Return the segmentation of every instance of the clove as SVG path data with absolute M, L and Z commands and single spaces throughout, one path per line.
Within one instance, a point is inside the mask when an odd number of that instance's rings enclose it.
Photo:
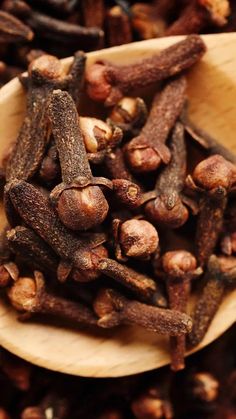
M 202 269 L 197 269 L 197 262 L 194 256 L 189 252 L 182 250 L 172 251 L 164 253 L 162 259 L 163 269 L 167 276 L 165 279 L 167 283 L 167 289 L 170 309 L 185 313 L 187 309 L 187 304 L 189 299 L 191 287 L 191 281 L 202 273 Z M 170 339 L 171 363 L 171 369 L 174 371 L 179 371 L 185 367 L 184 357 L 185 353 L 185 346 L 186 338 L 184 334 L 180 336 L 176 337 L 171 336 Z
M 94 310 L 99 317 L 98 324 L 100 327 L 107 328 L 117 326 L 123 323 L 126 324 L 138 325 L 143 327 L 147 330 L 161 334 L 170 334 L 178 336 L 179 334 L 186 333 L 191 329 L 191 320 L 189 316 L 178 312 L 166 309 L 162 309 L 144 304 L 137 301 L 129 300 L 117 292 L 112 289 L 101 289 L 94 303 Z
M 98 61 L 88 68 L 86 72 L 87 90 L 92 100 L 104 102 L 106 106 L 111 106 L 118 102 L 122 97 L 128 94 L 132 91 L 138 88 L 144 87 L 178 74 L 195 64 L 202 56 L 206 50 L 205 45 L 199 36 L 195 35 L 191 35 L 184 40 L 179 42 L 151 57 L 127 66 L 116 66 L 107 61 Z
M 217 243 L 223 224 L 223 217 L 227 202 L 227 194 L 235 183 L 236 179 L 236 169 L 234 165 L 219 155 L 214 155 L 200 162 L 195 168 L 192 177 L 189 175 L 186 181 L 188 187 L 200 195 L 200 201 L 199 205 L 200 209 L 197 222 L 196 241 L 196 252 L 197 258 L 201 266 L 205 265 L 213 252 Z
M 148 118 L 138 137 L 132 139 L 125 147 L 125 156 L 132 171 L 139 173 L 143 173 L 156 170 L 162 162 L 168 164 L 171 158 L 170 150 L 165 144 L 169 134 L 182 110 L 186 99 L 186 87 L 187 87 L 185 78 L 181 76 L 167 83 L 163 90 L 155 95 Z
M 171 158 L 170 162 L 157 177 L 155 188 L 156 194 L 156 198 L 147 202 L 145 205 L 145 212 L 148 218 L 152 220 L 156 224 L 164 225 L 164 226 L 172 228 L 179 228 L 188 220 L 188 210 L 185 204 L 186 204 L 185 198 L 183 194 L 183 190 L 185 185 L 186 171 L 186 166 L 187 160 L 183 126 L 177 122 L 173 130 L 170 146 Z
M 51 193 L 51 199 L 57 210 L 60 219 L 67 227 L 73 230 L 86 230 L 102 223 L 106 217 L 108 212 L 108 204 L 102 191 L 99 185 L 107 186 L 112 188 L 112 183 L 104 178 L 94 178 L 92 175 L 85 149 L 82 133 L 79 124 L 79 120 L 76 108 L 73 101 L 68 93 L 58 90 L 53 92 L 49 107 L 49 115 L 52 127 L 52 130 L 59 154 L 63 183 L 57 186 Z

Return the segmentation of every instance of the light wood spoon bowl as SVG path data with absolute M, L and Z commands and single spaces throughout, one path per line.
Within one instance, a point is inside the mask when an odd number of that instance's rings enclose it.
M 169 363 L 168 339 L 135 327 L 125 327 L 95 334 L 91 334 L 77 330 L 71 330 L 53 325 L 49 325 L 34 323 L 18 323 L 17 314 L 0 299 L 0 344 L 8 350 L 33 363 L 50 369 L 77 375 L 94 377 L 123 376 L 141 372 L 159 367 Z M 193 120 L 200 126 L 236 152 L 236 111 L 235 107 L 236 99 L 236 56 L 235 52 L 236 38 L 236 33 L 227 34 L 207 35 L 203 37 L 208 47 L 208 51 L 201 62 L 190 71 L 188 76 L 189 86 L 190 113 Z M 24 114 L 24 92 L 16 78 L 0 90 L 0 160 L 11 144 L 15 139 Z M 148 57 L 158 50 L 168 46 L 178 41 L 181 37 L 171 37 L 135 43 L 95 52 L 88 54 L 88 65 L 97 59 L 108 59 L 119 64 L 128 63 L 140 58 Z M 226 296 L 203 341 L 194 351 L 198 350 L 216 339 L 236 321 L 236 290 Z M 4 222 L 4 213 L 1 209 L 0 218 L 0 228 Z M 65 66 L 70 66 L 72 58 L 63 60 Z M 86 114 L 86 108 L 82 107 L 82 113 Z

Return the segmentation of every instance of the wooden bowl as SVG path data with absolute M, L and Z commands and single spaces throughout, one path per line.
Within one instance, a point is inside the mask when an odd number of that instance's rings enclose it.
M 168 338 L 164 338 L 136 327 L 122 327 L 109 331 L 103 331 L 93 334 L 69 329 L 55 325 L 39 324 L 35 322 L 21 323 L 17 320 L 17 313 L 1 299 L 0 304 L 0 342 L 3 347 L 29 361 L 46 368 L 71 374 L 94 377 L 115 377 L 133 374 L 157 368 L 169 363 L 169 357 Z M 235 110 L 236 92 L 236 56 L 235 51 L 236 33 L 227 34 L 207 35 L 203 37 L 208 47 L 208 51 L 201 62 L 194 67 L 188 74 L 188 92 L 190 103 L 190 113 L 192 120 L 228 147 L 236 151 L 236 114 Z M 15 139 L 24 114 L 24 105 L 25 99 L 23 90 L 18 80 L 14 79 L 0 90 L 0 160 Z M 135 43 L 94 52 L 88 54 L 88 65 L 98 59 L 108 59 L 115 63 L 128 63 L 151 55 L 161 49 L 179 41 L 182 37 L 171 37 Z M 236 318 L 236 290 L 226 296 L 203 341 L 194 351 L 198 350 L 214 340 L 233 324 Z M 1 207 L 0 218 L 0 227 L 4 225 L 5 216 Z M 68 58 L 62 61 L 67 68 L 71 64 L 72 58 Z M 81 114 L 86 114 L 87 103 L 83 102 L 81 109 Z M 89 105 L 90 114 L 99 108 Z

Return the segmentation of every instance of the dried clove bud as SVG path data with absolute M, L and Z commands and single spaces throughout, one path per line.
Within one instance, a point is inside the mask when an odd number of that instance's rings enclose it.
M 101 120 L 96 118 L 88 117 L 80 117 L 79 122 L 82 133 L 85 146 L 87 152 L 91 153 L 95 153 L 102 150 L 115 148 L 118 145 L 122 138 L 122 130 L 118 127 L 112 127 L 108 124 Z
M 133 292 L 136 297 L 145 302 L 162 307 L 166 307 L 166 299 L 155 281 L 146 275 L 140 273 L 126 266 L 121 264 L 114 260 L 110 259 L 95 258 L 95 255 L 93 258 L 94 263 L 94 267 L 100 272 L 113 279 L 125 287 Z
M 47 120 L 47 110 L 50 93 L 56 88 L 60 88 L 64 89 L 70 87 L 73 80 L 72 74 L 65 74 L 60 60 L 53 56 L 47 55 L 43 55 L 31 62 L 28 73 L 30 74 L 21 79 L 27 89 L 27 106 L 26 115 L 20 130 L 18 136 L 15 146 L 12 151 L 11 156 L 8 162 L 6 172 L 6 180 L 9 181 L 13 179 L 22 179 L 27 180 L 35 174 L 41 162 L 50 136 L 50 132 Z
M 39 272 L 35 270 L 34 278 L 26 277 L 20 277 L 8 291 L 8 296 L 12 305 L 20 312 L 49 314 L 67 320 L 74 322 L 80 325 L 96 325 L 97 320 L 92 311 L 81 303 L 70 301 L 48 292 L 45 288 L 45 285 L 43 275 Z
M 212 255 L 209 259 L 206 272 L 204 278 L 205 285 L 197 301 L 192 315 L 193 321 L 193 327 L 188 337 L 190 346 L 196 346 L 201 342 L 205 335 L 208 329 L 213 318 L 219 307 L 223 297 L 225 289 L 225 276 L 227 273 L 222 272 L 219 261 L 215 255 Z
M 42 239 L 46 241 L 61 258 L 67 262 L 66 278 L 67 278 L 72 268 L 77 268 L 82 270 L 84 275 L 90 271 L 95 269 L 91 257 L 91 249 L 96 248 L 97 246 L 97 241 L 96 234 L 89 234 L 89 237 L 80 238 L 68 230 L 66 228 L 61 222 L 51 206 L 47 197 L 43 195 L 40 191 L 33 186 L 23 181 L 15 181 L 8 184 L 7 186 L 12 203 L 26 224 L 34 230 Z M 98 243 L 100 246 L 101 242 L 99 237 Z M 63 274 L 63 280 L 65 277 Z
M 157 249 L 159 242 L 158 232 L 152 224 L 145 220 L 140 219 L 133 219 L 127 220 L 123 222 L 118 219 L 113 219 L 113 233 L 115 241 L 115 250 L 117 259 L 123 261 L 130 257 L 133 258 L 143 259 L 147 260 Z
M 105 61 L 98 61 L 88 68 L 86 73 L 87 87 L 88 94 L 93 100 L 105 102 L 105 106 L 111 106 L 118 102 L 121 98 L 137 88 L 146 86 L 175 75 L 190 67 L 198 61 L 206 51 L 205 45 L 199 36 L 195 35 L 191 35 L 184 40 L 177 43 L 150 58 L 148 58 L 128 66 L 117 66 Z
M 101 289 L 94 303 L 94 309 L 96 313 L 100 318 L 98 321 L 98 325 L 104 328 L 108 328 L 116 326 L 123 323 L 126 324 L 133 324 L 141 326 L 147 330 L 162 334 L 169 334 L 178 336 L 179 334 L 186 333 L 191 329 L 191 320 L 189 316 L 178 312 L 166 309 L 163 309 L 151 306 L 135 301 L 129 300 L 117 292 L 111 289 Z
M 190 295 L 191 281 L 202 273 L 202 269 L 197 269 L 197 262 L 194 256 L 189 252 L 182 250 L 172 251 L 164 253 L 162 259 L 163 269 L 167 276 L 166 278 L 169 303 L 170 308 L 177 311 L 186 313 L 188 300 Z M 185 348 L 185 335 L 175 337 L 170 337 L 171 359 L 171 369 L 174 371 L 182 370 L 185 366 L 184 360 Z
M 166 23 L 164 19 L 160 15 L 157 11 L 155 6 L 151 4 L 147 4 L 138 2 L 131 6 L 131 19 L 134 30 L 138 33 L 140 38 L 145 40 L 153 38 L 161 37 L 164 33 L 166 28 Z
M 39 170 L 39 174 L 40 180 L 50 184 L 56 180 L 59 176 L 60 172 L 60 168 L 59 163 L 58 154 L 56 146 L 53 142 L 49 147 L 46 154 L 43 159 L 40 166 Z
M 212 24 L 218 26 L 224 26 L 227 22 L 227 18 L 230 13 L 230 5 L 228 0 L 195 0 L 191 2 L 187 2 L 187 4 L 180 16 L 175 22 L 166 29 L 165 35 L 183 35 L 202 32 L 202 31 L 207 25 Z
M 34 34 L 32 31 L 29 26 L 24 25 L 21 21 L 12 15 L 4 11 L 0 10 L 0 43 L 6 43 L 4 42 L 12 43 L 24 41 L 30 41 L 34 38 Z
M 104 34 L 102 30 L 98 28 L 94 27 L 87 28 L 79 25 L 58 19 L 37 11 L 21 0 L 21 9 L 24 8 L 24 12 L 21 17 L 33 30 L 43 38 L 48 39 L 67 44 L 67 45 L 72 43 L 74 45 L 79 43 L 86 47 L 97 47 L 103 38 Z M 12 13 L 17 14 L 22 13 L 22 12 L 18 10 L 13 6 Z
M 27 265 L 35 269 L 39 269 L 46 273 L 55 273 L 57 269 L 58 262 L 58 258 L 49 245 L 36 234 L 31 230 L 25 227 L 21 226 L 17 226 L 7 232 L 7 238 L 9 245 L 10 249 L 20 256 Z
M 101 224 L 106 217 L 108 212 L 108 204 L 102 191 L 98 185 L 101 184 L 112 187 L 111 182 L 103 178 L 93 178 L 86 153 L 81 130 L 79 124 L 77 111 L 73 101 L 68 93 L 58 90 L 53 92 L 50 103 L 49 110 L 49 115 L 52 126 L 52 130 L 58 150 L 61 167 L 63 183 L 57 186 L 51 193 L 51 198 L 56 208 L 61 221 L 69 228 L 73 230 L 86 230 Z
M 109 121 L 117 126 L 122 129 L 123 133 L 129 136 L 133 136 L 138 135 L 139 131 L 142 127 L 146 121 L 147 117 L 147 108 L 145 103 L 142 98 L 136 97 L 137 98 L 129 97 L 123 97 L 113 108 L 109 114 L 108 121 Z
M 176 120 L 181 112 L 186 99 L 186 79 L 181 76 L 169 82 L 161 92 L 156 94 L 153 100 L 150 112 L 146 123 L 142 129 L 138 137 L 131 140 L 125 147 L 125 156 L 131 169 L 135 172 L 140 173 L 156 170 L 163 161 L 166 165 L 171 160 L 170 151 L 165 144 L 169 134 L 174 125 Z
M 201 266 L 207 263 L 208 259 L 213 252 L 222 229 L 223 221 L 223 216 L 227 202 L 227 195 L 236 180 L 236 169 L 234 165 L 219 155 L 214 155 L 200 162 L 195 168 L 193 173 L 193 177 L 189 176 L 186 178 L 187 186 L 201 194 L 200 203 L 200 210 L 197 223 L 196 240 L 196 250 L 197 258 Z
M 148 201 L 145 206 L 145 212 L 150 219 L 156 224 L 164 225 L 173 228 L 178 228 L 186 222 L 188 218 L 188 210 L 185 204 L 184 196 L 182 192 L 185 184 L 187 160 L 183 126 L 179 123 L 176 123 L 172 136 L 170 146 L 171 158 L 170 162 L 163 170 L 157 178 L 155 189 L 157 197 L 153 200 Z
M 131 23 L 129 17 L 123 10 L 121 6 L 117 5 L 108 10 L 106 18 L 107 33 L 107 37 L 109 46 L 113 46 L 125 44 L 132 42 L 132 36 Z

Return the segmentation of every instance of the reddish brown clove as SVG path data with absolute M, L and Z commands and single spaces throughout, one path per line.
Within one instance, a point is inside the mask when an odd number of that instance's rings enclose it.
M 193 327 L 188 337 L 190 347 L 196 346 L 201 342 L 205 335 L 209 327 L 214 316 L 218 309 L 223 298 L 224 293 L 225 289 L 225 277 L 227 277 L 227 271 L 225 274 L 221 269 L 219 261 L 215 255 L 212 255 L 209 259 L 204 279 L 205 284 L 199 297 L 196 303 L 196 305 L 192 314 L 193 322 Z
M 163 269 L 167 276 L 166 280 L 167 282 L 167 289 L 170 308 L 177 311 L 186 313 L 187 305 L 190 294 L 191 286 L 191 280 L 201 274 L 202 270 L 197 268 L 197 262 L 194 256 L 189 252 L 182 250 L 171 251 L 164 254 L 162 259 Z M 170 338 L 171 358 L 171 369 L 174 371 L 182 370 L 185 366 L 184 358 L 185 352 L 185 335 Z
M 131 23 L 128 15 L 123 11 L 121 6 L 117 5 L 118 6 L 114 6 L 108 10 L 106 18 L 107 34 L 108 42 L 109 46 L 113 46 L 125 44 L 132 42 L 132 34 Z
M 158 232 L 152 224 L 145 220 L 140 219 L 130 219 L 123 222 L 118 219 L 113 219 L 113 233 L 115 242 L 115 246 L 116 258 L 121 261 L 125 261 L 128 257 L 134 258 L 143 259 L 147 260 L 157 249 L 159 242 Z
M 88 94 L 93 100 L 105 102 L 105 105 L 110 106 L 118 102 L 121 98 L 137 88 L 146 86 L 175 75 L 190 67 L 198 61 L 205 52 L 206 48 L 200 37 L 196 35 L 191 35 L 184 40 L 160 52 L 159 54 L 127 66 L 117 66 L 105 61 L 101 61 L 97 62 L 88 68 L 86 73 L 87 87 Z
M 182 76 L 170 81 L 161 92 L 156 94 L 153 100 L 150 112 L 146 123 L 142 129 L 139 136 L 131 140 L 125 147 L 125 155 L 130 167 L 134 172 L 141 173 L 156 170 L 162 162 L 166 164 L 169 163 L 171 156 L 170 151 L 165 144 L 169 134 L 182 110 L 186 99 L 186 79 Z
M 188 176 L 186 181 L 188 186 L 200 194 L 200 210 L 197 223 L 196 240 L 196 250 L 197 258 L 201 266 L 207 263 L 208 259 L 213 252 L 219 237 L 223 224 L 223 217 L 227 202 L 227 195 L 234 184 L 236 180 L 236 167 L 230 162 L 226 160 L 220 155 L 214 155 L 200 162 L 195 168 L 193 173 L 193 177 Z
M 181 13 L 178 19 L 171 25 L 166 29 L 165 35 L 184 35 L 194 33 L 200 33 L 207 25 L 212 24 L 221 27 L 227 23 L 227 18 L 230 13 L 230 5 L 228 0 L 193 0 L 195 1 L 187 2 L 185 9 Z
M 108 121 L 114 124 L 122 129 L 123 133 L 127 136 L 137 136 L 140 130 L 146 121 L 148 113 L 147 108 L 145 103 L 142 99 L 138 97 L 134 98 L 125 96 L 115 105 L 109 114 Z
M 35 269 L 41 270 L 46 273 L 50 272 L 55 274 L 57 269 L 58 262 L 58 258 L 49 245 L 30 229 L 22 226 L 18 226 L 7 232 L 7 238 L 10 248 L 15 254 L 19 255 L 28 266 Z
M 82 0 L 81 3 L 82 10 L 83 14 L 84 23 L 86 27 L 93 27 L 102 28 L 103 26 L 105 15 L 105 9 L 104 0 Z
M 82 325 L 96 325 L 97 321 L 96 317 L 90 309 L 80 303 L 67 300 L 48 292 L 45 288 L 45 284 L 43 276 L 39 271 L 35 271 L 34 278 L 24 277 L 19 278 L 8 291 L 8 296 L 13 306 L 20 312 L 49 314 Z
M 91 234 L 86 238 L 76 236 L 73 232 L 69 231 L 61 222 L 51 206 L 47 197 L 43 195 L 41 191 L 37 189 L 33 186 L 23 181 L 14 181 L 7 185 L 10 197 L 14 206 L 26 224 L 34 230 L 42 239 L 46 241 L 61 258 L 67 262 L 66 276 L 63 274 L 63 279 L 67 278 L 72 268 L 82 269 L 84 275 L 95 269 L 91 257 L 91 250 L 97 246 L 97 239 L 96 234 Z M 98 244 L 101 245 L 101 241 L 99 236 Z
M 144 39 L 145 40 L 159 37 L 163 36 L 164 32 L 166 28 L 166 23 L 164 19 L 158 13 L 155 6 L 151 4 L 147 4 L 138 2 L 131 6 L 131 16 L 132 26 L 139 35 L 140 39 Z
M 21 21 L 12 15 L 8 13 L 1 10 L 0 13 L 0 42 L 3 43 L 7 42 L 8 43 L 13 42 L 11 43 L 26 41 L 30 41 L 34 38 L 34 33 L 32 31 L 29 26 L 24 25 Z
M 114 260 L 107 258 L 106 259 L 98 258 L 94 256 L 93 258 L 94 268 L 103 274 L 113 279 L 125 287 L 133 292 L 136 297 L 142 301 L 156 305 L 162 307 L 166 307 L 166 299 L 158 285 L 155 281 L 146 275 L 140 273 L 130 268 L 125 265 L 121 264 Z
M 96 118 L 88 117 L 80 117 L 79 120 L 80 127 L 82 132 L 85 146 L 88 153 L 95 153 L 102 150 L 109 150 L 114 148 L 118 145 L 122 138 L 122 130 L 118 127 L 113 127 L 101 120 Z
M 94 309 L 97 315 L 99 316 L 98 325 L 104 328 L 108 328 L 116 326 L 123 323 L 126 324 L 132 324 L 141 326 L 150 331 L 162 334 L 171 334 L 178 336 L 179 334 L 186 333 L 191 329 L 191 320 L 189 316 L 178 312 L 166 309 L 162 309 L 127 299 L 117 292 L 111 289 L 101 289 L 94 303 Z
M 101 184 L 112 187 L 112 183 L 103 178 L 93 178 L 87 156 L 79 123 L 77 111 L 73 101 L 68 93 L 58 90 L 53 92 L 50 103 L 49 110 L 49 115 L 52 126 L 52 130 L 59 154 L 63 183 L 57 186 L 51 193 L 51 198 L 56 208 L 61 221 L 69 228 L 73 230 L 86 230 L 101 224 L 106 217 L 108 212 L 108 204 L 102 191 L 98 185 Z
M 28 76 L 24 76 L 21 80 L 27 90 L 27 108 L 26 115 L 18 135 L 16 143 L 12 151 L 11 156 L 7 164 L 6 175 L 7 182 L 13 179 L 22 179 L 27 180 L 35 174 L 42 160 L 50 135 L 49 126 L 47 120 L 47 110 L 49 98 L 52 91 L 56 88 L 69 89 L 77 79 L 77 75 L 71 74 L 66 75 L 64 71 L 60 60 L 53 56 L 49 55 L 43 55 L 31 62 L 28 72 Z M 79 57 L 76 55 L 74 64 Z M 71 71 L 74 69 L 72 63 Z
M 157 197 L 153 200 L 148 201 L 145 206 L 145 214 L 156 224 L 164 225 L 171 228 L 179 228 L 188 220 L 188 210 L 185 204 L 182 192 L 185 185 L 186 170 L 187 160 L 183 126 L 179 123 L 176 123 L 172 136 L 170 146 L 171 158 L 170 162 L 163 170 L 157 178 L 155 189 Z

